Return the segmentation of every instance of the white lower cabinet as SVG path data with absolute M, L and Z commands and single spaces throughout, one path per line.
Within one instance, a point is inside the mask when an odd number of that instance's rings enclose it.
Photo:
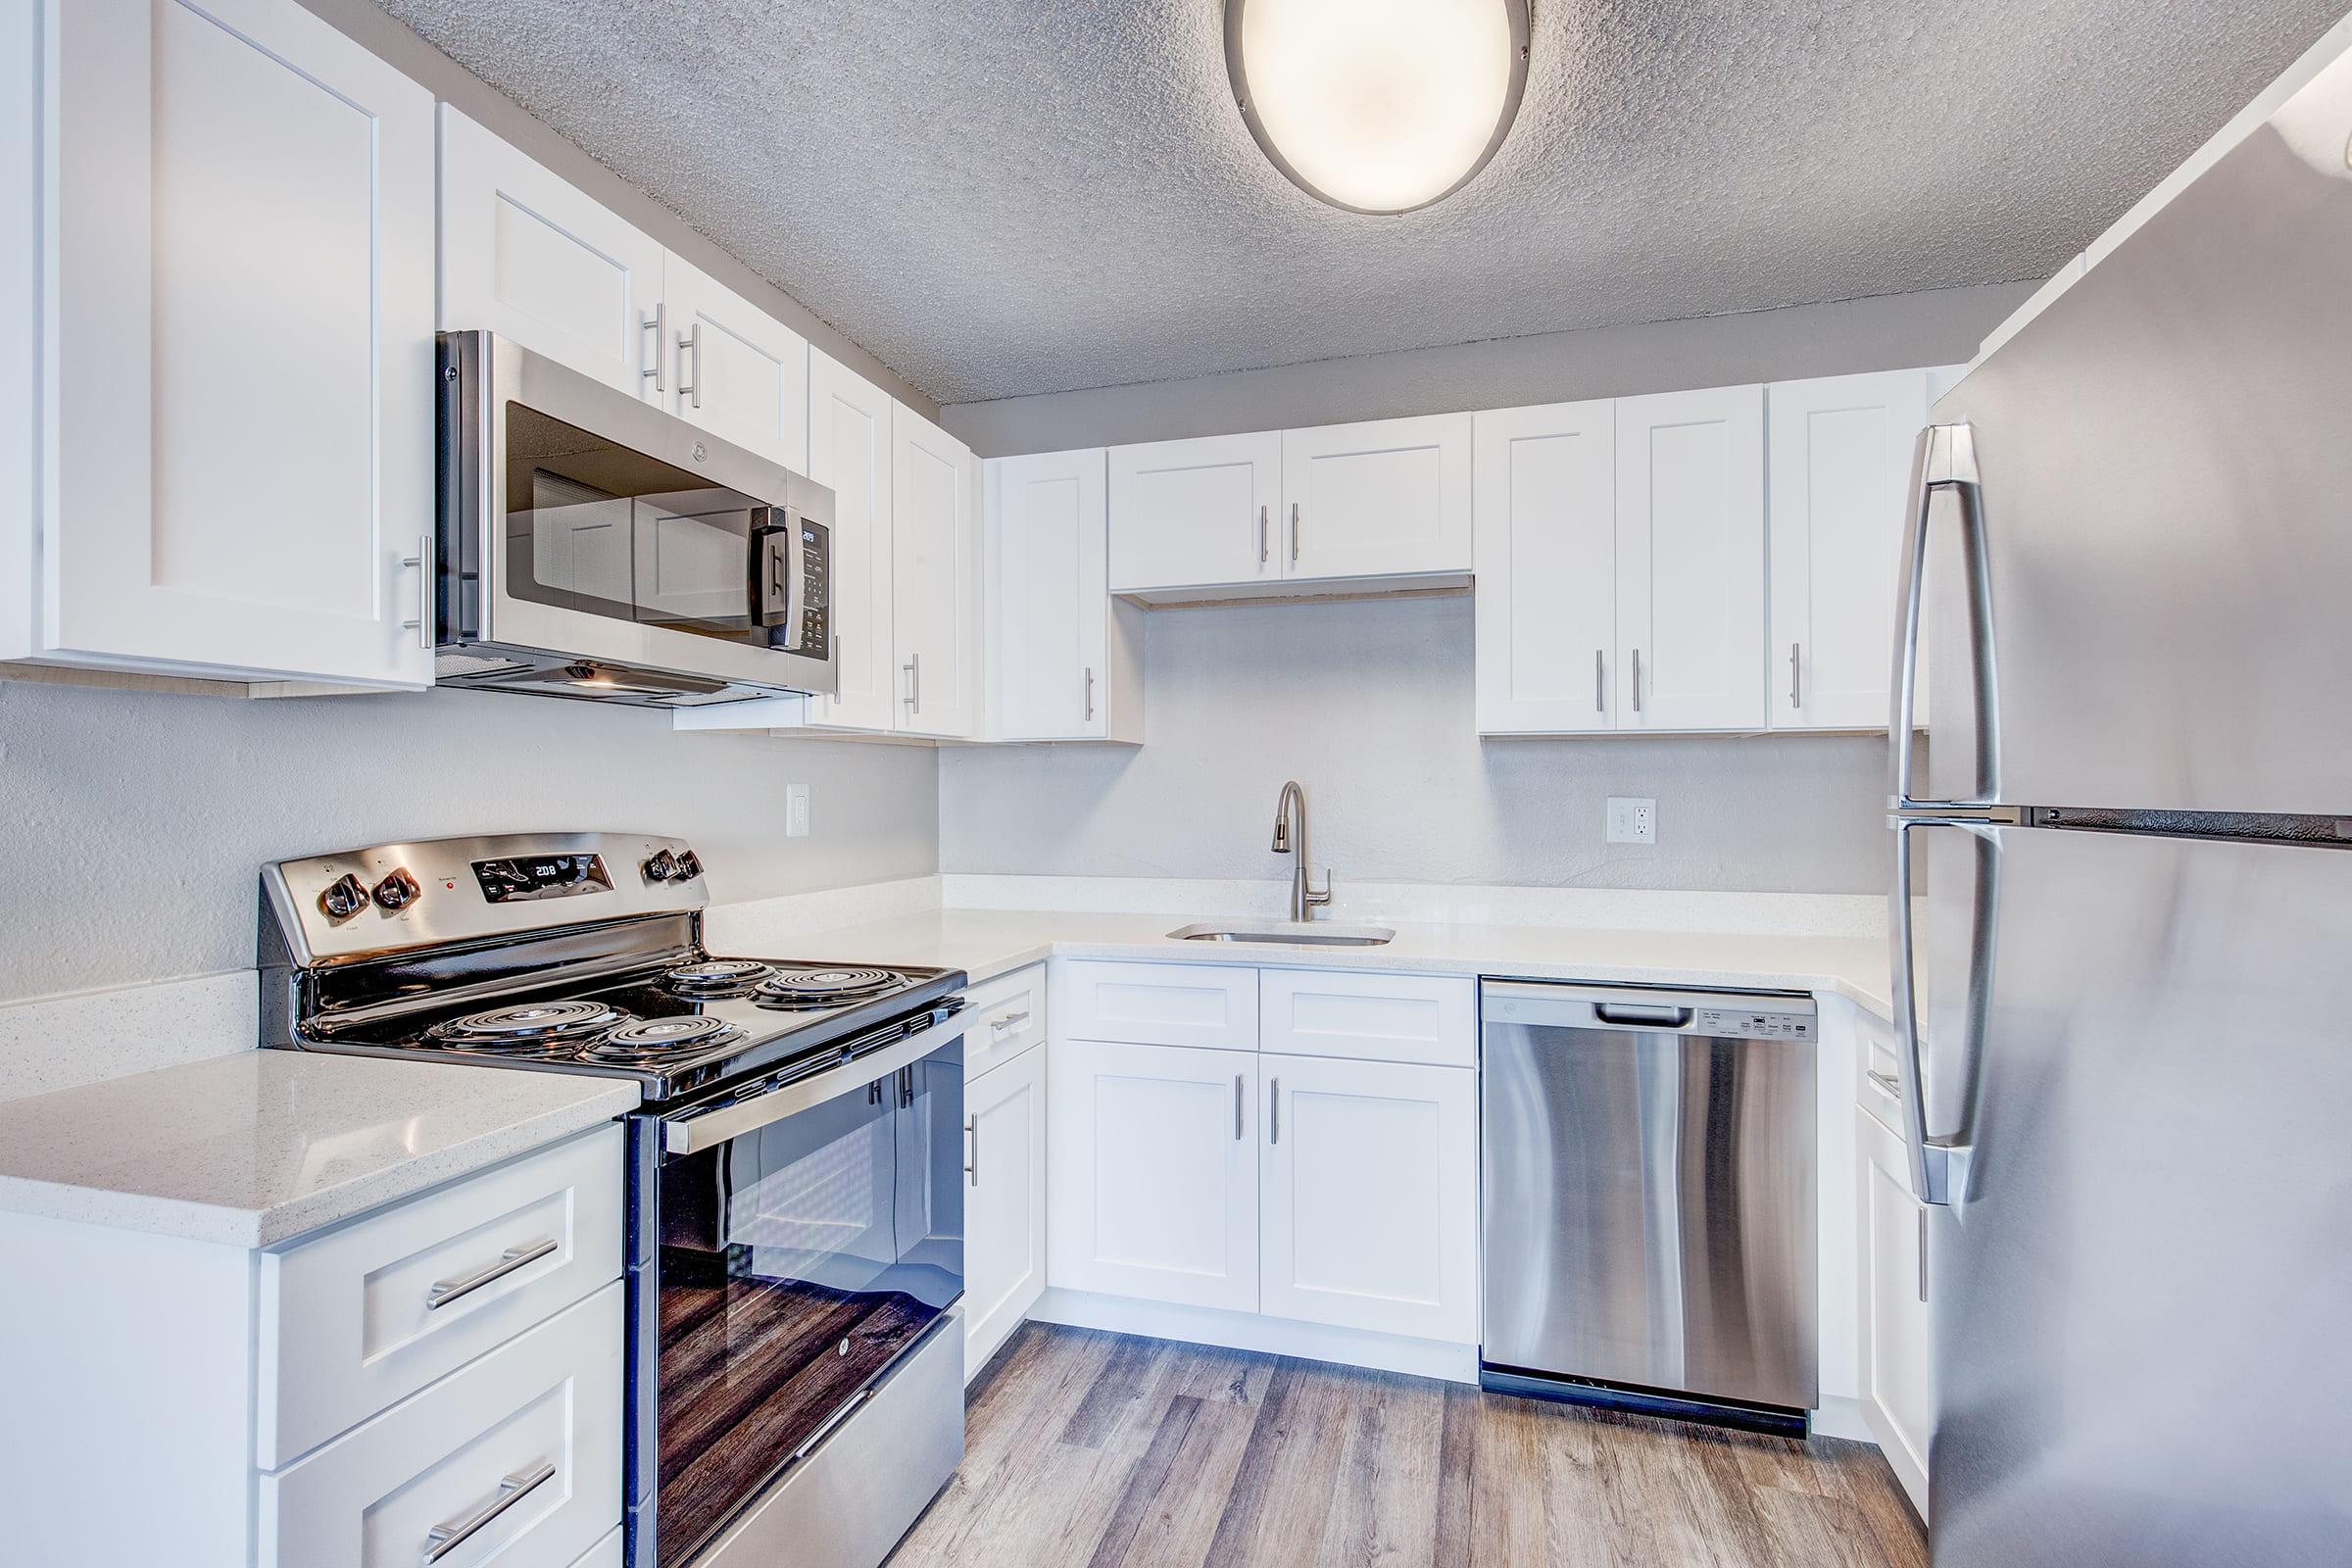
M 1074 962 L 1056 976 L 1049 1138 L 1049 1281 L 1054 1289 L 1463 1348 L 1477 1342 L 1477 1081 L 1469 983 L 1446 977 L 1205 965 Z M 1116 1019 L 1140 1024 L 1163 1043 L 1068 1038 Z M 1363 1352 L 1369 1340 L 1334 1344 L 1341 1356 Z M 1260 1054 L 1259 1041 L 1292 1043 L 1293 1050 Z M 1164 1043 L 1170 1033 L 1201 1043 Z
M 610 1530 L 621 1486 L 623 1287 L 616 1279 L 588 1298 L 281 1472 L 261 1478 L 258 1500 L 260 1568 L 409 1568 L 445 1547 L 450 1562 L 499 1562 L 502 1568 L 568 1568 Z
M 1065 1289 L 1138 1297 L 1179 1304 L 1254 1312 L 1258 1304 L 1258 1162 L 1255 1141 L 1258 1060 L 1251 1051 L 1055 1039 L 1049 1073 L 1051 1187 L 1048 1223 L 1049 1282 Z
M 1860 1386 L 1864 1418 L 1923 1519 L 1928 1511 L 1927 1468 L 1936 1416 L 1928 1245 L 1927 1210 L 1913 1198 L 1909 1184 L 1907 1153 L 1902 1138 L 1866 1107 L 1858 1107 L 1858 1221 L 1861 1251 L 1859 1315 Z
M 1477 1082 L 1474 1068 L 1267 1054 L 1258 1061 L 1265 1082 L 1266 1114 L 1260 1172 L 1259 1310 L 1265 1314 L 1353 1329 L 1465 1344 L 1478 1338 L 1477 1176 Z
M 1047 1223 L 1046 1200 L 1047 1052 L 1035 1045 L 970 1080 L 965 1091 L 966 1380 L 973 1378 L 1023 1320 L 1045 1287 Z

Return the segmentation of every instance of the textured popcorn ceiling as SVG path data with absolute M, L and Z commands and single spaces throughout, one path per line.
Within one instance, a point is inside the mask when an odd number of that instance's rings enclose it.
M 2045 275 L 2178 163 L 2338 17 L 2337 0 L 1535 0 L 1535 51 L 1518 126 L 1479 180 L 1436 209 L 1393 219 L 1326 209 L 1288 183 L 1261 156 L 1227 96 L 1219 0 L 384 0 L 386 8 L 945 403 L 1169 377 L 1420 346 Z

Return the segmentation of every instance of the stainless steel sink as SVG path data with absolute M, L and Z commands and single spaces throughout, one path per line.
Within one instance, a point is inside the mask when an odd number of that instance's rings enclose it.
M 1168 933 L 1170 938 L 1185 941 L 1268 944 L 1307 947 L 1377 947 L 1391 942 L 1396 934 L 1393 928 L 1360 923 L 1269 921 L 1258 923 L 1202 922 L 1187 925 Z

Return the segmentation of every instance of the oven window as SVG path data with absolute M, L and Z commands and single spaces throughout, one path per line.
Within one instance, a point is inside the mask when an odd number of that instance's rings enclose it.
M 591 613 L 763 647 L 776 645 L 780 634 L 760 622 L 752 603 L 754 538 L 770 514 L 755 500 L 517 404 L 509 404 L 507 423 L 506 592 L 516 597 Z
M 958 1043 L 886 1078 L 704 1152 L 663 1161 L 659 1180 L 658 1559 L 661 1568 L 681 1564 L 768 1484 L 846 1402 L 915 1342 L 962 1292 L 961 1049 Z

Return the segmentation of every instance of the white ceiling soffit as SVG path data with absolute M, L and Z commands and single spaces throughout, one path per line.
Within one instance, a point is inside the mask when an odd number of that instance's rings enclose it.
M 1533 59 L 1518 123 L 1489 168 L 1449 200 L 1399 218 L 1356 216 L 1317 203 L 1267 163 L 1229 97 L 1219 0 L 383 0 L 394 14 L 945 403 L 1139 381 L 1407 348 L 2046 275 L 2181 160 L 2335 21 L 2346 0 L 1534 0 Z

